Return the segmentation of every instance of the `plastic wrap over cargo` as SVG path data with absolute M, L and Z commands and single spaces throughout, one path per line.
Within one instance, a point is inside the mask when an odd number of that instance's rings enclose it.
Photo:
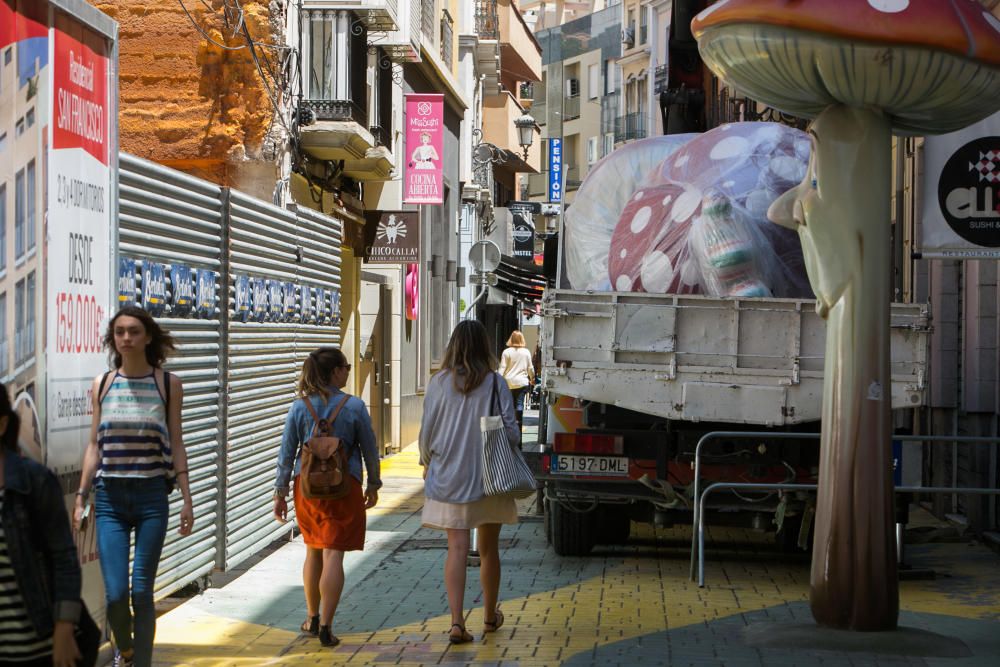
M 648 138 L 619 147 L 594 165 L 581 185 L 572 204 L 565 211 L 563 244 L 566 276 L 572 289 L 609 291 L 613 288 L 608 280 L 608 247 L 624 207 L 638 187 L 640 182 L 646 179 L 664 159 L 698 134 L 678 134 Z
M 803 179 L 807 166 L 810 144 L 806 133 L 777 123 L 731 123 L 696 136 L 658 165 L 625 206 L 612 238 L 609 254 L 609 284 L 612 289 L 664 293 L 704 293 L 715 296 L 770 297 L 812 297 L 797 234 L 767 221 L 766 212 L 771 202 Z

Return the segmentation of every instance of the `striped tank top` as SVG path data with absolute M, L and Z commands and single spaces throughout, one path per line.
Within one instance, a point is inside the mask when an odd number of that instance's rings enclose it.
M 126 377 L 116 371 L 105 396 L 101 401 L 101 415 L 97 436 L 100 453 L 100 462 L 97 476 L 109 477 L 148 478 L 159 476 L 172 476 L 172 455 L 167 425 L 166 402 L 152 374 L 142 377 Z M 169 383 L 169 375 L 164 374 L 164 381 Z

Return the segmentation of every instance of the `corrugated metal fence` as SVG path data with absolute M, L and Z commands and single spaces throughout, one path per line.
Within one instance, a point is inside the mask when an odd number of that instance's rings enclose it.
M 177 337 L 178 349 L 167 368 L 182 377 L 185 393 L 183 419 L 197 529 L 190 538 L 176 535 L 180 495 L 172 495 L 171 520 L 156 583 L 157 595 L 162 597 L 217 568 L 231 568 L 291 529 L 292 524 L 278 525 L 271 517 L 271 490 L 285 413 L 293 399 L 301 360 L 316 346 L 341 344 L 339 309 L 341 222 L 307 209 L 286 210 L 127 154 L 120 154 L 119 305 L 133 302 L 148 309 Z

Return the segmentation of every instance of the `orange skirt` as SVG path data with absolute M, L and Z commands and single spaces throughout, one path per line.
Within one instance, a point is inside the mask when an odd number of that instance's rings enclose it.
M 361 484 L 351 476 L 350 481 L 351 485 L 348 495 L 339 499 L 311 499 L 304 496 L 297 476 L 294 481 L 294 499 L 297 522 L 306 545 L 311 548 L 345 551 L 363 550 L 366 528 L 365 502 Z

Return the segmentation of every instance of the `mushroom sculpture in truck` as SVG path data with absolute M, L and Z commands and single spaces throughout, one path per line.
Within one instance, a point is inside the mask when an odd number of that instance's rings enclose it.
M 805 181 L 775 201 L 768 212 L 771 221 L 798 230 L 819 314 L 828 320 L 825 365 L 821 447 L 810 600 L 816 622 L 835 628 L 871 631 L 895 629 L 898 619 L 898 592 L 892 504 L 889 339 L 890 274 L 891 134 L 926 135 L 955 131 L 1000 110 L 1000 21 L 973 0 L 721 0 L 703 10 L 691 23 L 704 62 L 724 80 L 754 98 L 783 112 L 815 119 L 809 128 L 814 147 Z

